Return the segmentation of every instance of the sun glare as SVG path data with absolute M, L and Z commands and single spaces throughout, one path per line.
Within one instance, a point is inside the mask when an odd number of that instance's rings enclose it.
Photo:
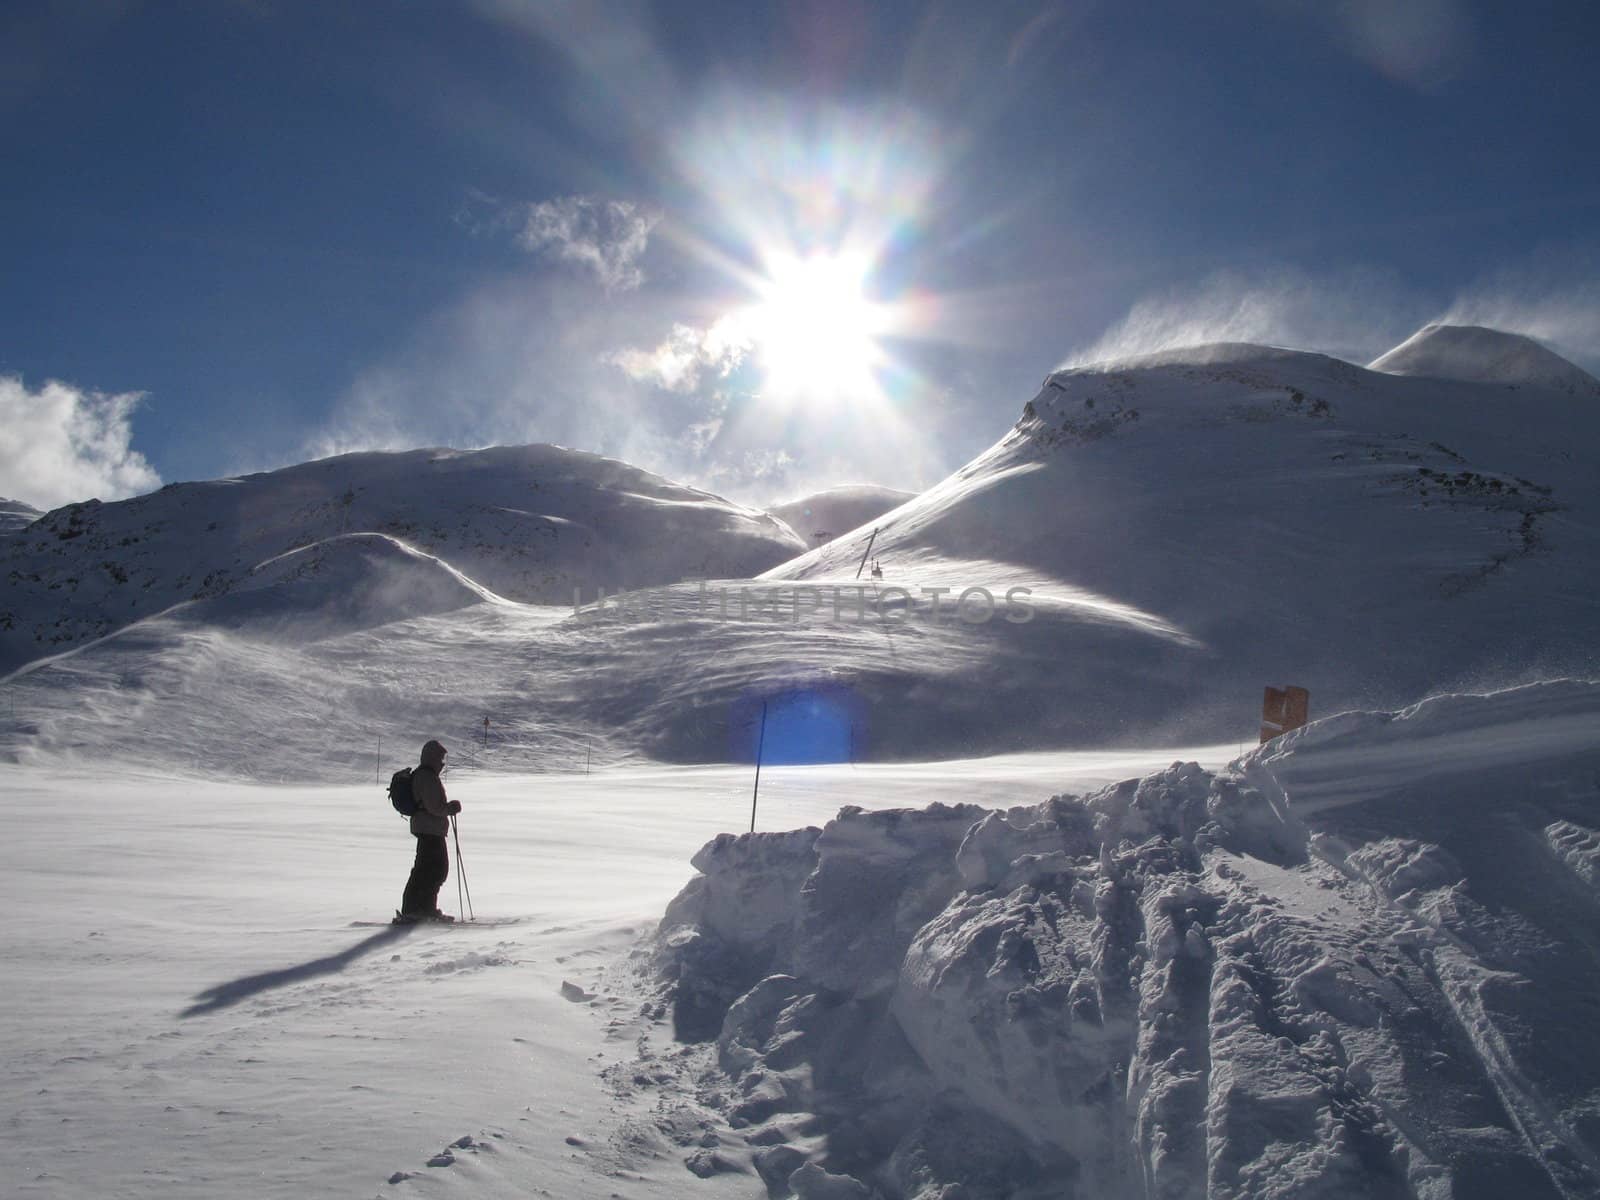
M 888 329 L 887 308 L 870 300 L 866 288 L 867 262 L 848 256 L 813 256 L 773 255 L 766 260 L 766 279 L 760 286 L 760 301 L 745 313 L 746 329 L 760 361 L 768 389 L 785 395 L 820 401 L 864 398 L 877 393 L 876 370 L 885 359 L 878 340 Z

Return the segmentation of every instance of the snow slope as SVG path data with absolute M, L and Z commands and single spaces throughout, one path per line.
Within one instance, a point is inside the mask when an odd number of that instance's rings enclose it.
M 7 587 L 0 608 L 0 671 L 91 640 L 180 602 L 226 594 L 265 561 L 345 533 L 377 533 L 439 557 L 487 589 L 519 600 L 549 604 L 570 603 L 574 589 L 638 587 L 700 576 L 750 574 L 788 558 L 801 544 L 775 519 L 610 459 L 553 446 L 535 445 L 471 451 L 436 450 L 348 455 L 241 478 L 171 485 L 147 496 L 108 504 L 92 501 L 56 510 L 0 546 Z
M 1440 379 L 1522 385 L 1557 391 L 1571 396 L 1600 400 L 1600 381 L 1528 337 L 1477 326 L 1431 324 L 1369 364 L 1374 371 L 1407 376 L 1429 376 Z
M 14 816 L 15 864 L 0 877 L 0 948 L 14 1002 L 0 1019 L 8 1135 L 0 1145 L 0 1177 L 17 1197 L 290 1197 L 323 1194 L 507 1197 L 870 1196 L 848 1176 L 872 1180 L 885 1200 L 1020 1197 L 1581 1197 L 1595 1194 L 1595 861 L 1600 852 L 1600 684 L 1567 682 L 1330 719 L 1222 766 L 1232 748 L 871 766 L 769 767 L 763 774 L 758 829 L 749 837 L 748 769 L 649 767 L 532 777 L 451 769 L 476 911 L 515 923 L 451 929 L 348 928 L 393 904 L 411 844 L 375 782 L 408 751 L 392 749 L 365 784 L 303 788 L 190 782 L 129 772 L 0 769 Z M 665 907 L 669 914 L 651 957 L 628 950 Z M 704 873 L 669 905 L 692 854 Z M 658 968 L 676 973 L 672 992 L 658 995 Z
M 1017 627 L 998 617 L 980 626 L 907 614 L 903 600 L 885 598 L 879 614 L 872 589 L 843 599 L 839 619 L 827 597 L 802 595 L 802 620 L 794 621 L 791 590 L 732 581 L 723 597 L 687 584 L 629 596 L 625 612 L 609 597 L 604 611 L 531 606 L 494 599 L 378 626 L 307 608 L 299 624 L 280 607 L 290 593 L 274 591 L 269 614 L 252 592 L 187 602 L 72 652 L 29 665 L 0 684 L 0 757 L 33 765 L 111 761 L 195 775 L 300 782 L 361 777 L 375 749 L 430 729 L 453 747 L 479 743 L 488 716 L 492 736 L 472 753 L 497 770 L 562 770 L 585 758 L 614 763 L 640 754 L 671 761 L 748 761 L 754 758 L 762 700 L 769 702 L 768 762 L 853 761 L 1133 742 L 1204 691 L 1205 653 L 1157 620 L 1061 589 L 1036 596 L 1036 619 Z M 1141 724 L 1129 725 L 1125 710 L 1049 702 L 1085 685 L 1145 690 Z M 1232 733 L 1253 729 L 1254 688 L 1237 701 Z M 996 566 L 985 576 L 1001 590 L 1029 578 Z
M 1405 703 L 1430 691 L 1592 669 L 1600 642 L 1600 603 L 1588 582 L 1600 563 L 1600 479 L 1585 448 L 1600 434 L 1600 407 L 1556 389 L 1381 374 L 1316 354 L 1228 343 L 1053 374 L 1009 434 L 968 466 L 882 519 L 873 555 L 883 563 L 886 585 L 962 587 L 985 581 L 999 562 L 1043 590 L 1056 585 L 1150 617 L 1205 648 L 1206 664 L 1185 663 L 1181 679 L 1204 675 L 1206 695 L 1185 697 L 1189 711 L 1214 710 L 1271 682 L 1309 687 L 1314 713 Z M 1146 680 L 1074 679 L 1076 664 L 1063 658 L 1061 686 L 1046 704 L 1076 695 L 1130 716 L 1165 700 Z M 852 577 L 868 536 L 860 531 L 767 572 L 766 579 L 817 584 Z
M 305 1196 L 663 1198 L 719 1193 L 684 1170 L 682 1155 L 707 1133 L 674 1080 L 692 1060 L 669 1047 L 653 1066 L 625 1072 L 645 1031 L 663 1032 L 612 969 L 673 896 L 696 847 L 722 830 L 749 826 L 749 770 L 656 768 L 530 777 L 450 769 L 446 784 L 465 805 L 459 831 L 477 914 L 516 922 L 453 930 L 350 928 L 351 920 L 385 917 L 398 900 L 413 845 L 368 768 L 366 782 L 304 788 L 189 782 L 116 770 L 80 774 L 0 767 L 15 858 L 0 876 L 0 947 L 8 999 L 0 1016 L 1 1193 L 22 1200 L 115 1196 L 127 1200 L 300 1200 Z M 1161 757 L 1096 755 L 899 767 L 769 768 L 762 779 L 761 829 L 823 821 L 844 801 L 871 806 L 888 797 L 977 797 L 996 803 L 1066 785 L 1088 787 L 1154 767 Z M 722 1195 L 763 1195 L 746 1176 L 728 1180 Z M 382 774 L 415 756 L 411 743 L 388 751 Z M 457 910 L 454 878 L 441 899 Z
M 668 909 L 658 934 L 657 964 L 681 1038 L 712 1044 L 726 1084 L 702 1088 L 702 1107 L 727 1123 L 716 1171 L 752 1171 L 803 1196 L 1140 1198 L 1589 1197 L 1600 1194 L 1600 899 L 1593 872 L 1600 832 L 1600 682 L 1557 681 L 1484 696 L 1446 695 L 1400 712 L 1344 714 L 1283 737 L 1215 772 L 1191 762 L 1094 791 L 996 811 L 968 803 L 870 812 L 848 806 L 819 828 L 718 837 L 694 858 L 699 873 Z
M 877 520 L 884 579 L 855 579 L 869 528 L 780 564 L 755 581 L 723 578 L 640 591 L 583 611 L 528 604 L 463 563 L 454 542 L 436 556 L 478 600 L 383 623 L 320 617 L 329 594 L 300 589 L 308 637 L 263 640 L 223 608 L 174 607 L 64 656 L 38 661 L 0 685 L 0 756 L 27 763 L 116 760 L 193 772 L 303 781 L 357 776 L 376 745 L 429 729 L 459 745 L 493 726 L 481 758 L 503 770 L 544 770 L 581 760 L 747 761 L 754 755 L 762 701 L 769 703 L 768 761 L 853 761 L 1252 738 L 1263 684 L 1309 687 L 1313 713 L 1400 706 L 1428 694 L 1599 670 L 1600 610 L 1591 581 L 1600 563 L 1600 481 L 1587 459 L 1600 408 L 1548 388 L 1392 376 L 1311 354 L 1249 346 L 1213 346 L 1053 376 L 1006 438 L 954 476 Z M 667 578 L 698 574 L 706 559 L 674 568 L 674 556 L 695 540 L 664 536 L 639 552 Z M 616 541 L 644 545 L 663 504 L 605 526 Z M 717 525 L 727 512 L 708 499 L 687 509 Z M 289 763 L 276 750 L 289 740 L 302 749 Z
M 772 507 L 768 511 L 795 530 L 807 547 L 847 533 L 874 520 L 913 498 L 914 494 L 874 485 L 852 485 L 831 488 Z

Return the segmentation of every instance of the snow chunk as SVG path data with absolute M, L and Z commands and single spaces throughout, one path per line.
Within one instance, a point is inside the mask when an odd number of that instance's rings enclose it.
M 1216 775 L 1185 763 L 1095 792 L 997 812 L 956 805 L 868 814 L 848 808 L 822 830 L 757 846 L 719 839 L 696 859 L 704 870 L 743 859 L 784 875 L 744 929 L 725 910 L 721 932 L 683 922 L 662 933 L 679 991 L 723 992 L 716 1036 L 719 1068 L 730 1078 L 732 1124 L 764 1124 L 785 1142 L 776 1117 L 848 1130 L 849 1160 L 806 1162 L 807 1186 L 832 1187 L 838 1165 L 908 1196 L 1056 1194 L 1259 1200 L 1356 1195 L 1590 1195 L 1600 1186 L 1600 1126 L 1594 1118 L 1600 1059 L 1581 997 L 1600 991 L 1600 957 L 1581 919 L 1591 908 L 1600 684 L 1566 681 L 1481 696 L 1440 696 L 1398 713 L 1348 713 L 1279 739 Z M 773 969 L 733 990 L 716 953 L 683 951 L 778 929 Z M 708 912 L 706 875 L 674 903 L 677 917 Z M 1552 850 L 1573 873 L 1549 871 Z
M 723 834 L 705 846 L 692 858 L 692 865 L 703 874 L 704 883 L 692 893 L 687 892 L 667 910 L 664 925 L 693 922 L 732 945 L 747 949 L 766 948 L 780 959 L 794 938 L 795 900 L 816 863 L 815 845 L 822 831 L 813 826 L 802 830 L 783 833 Z
M 873 1191 L 852 1176 L 831 1174 L 814 1163 L 807 1163 L 789 1177 L 788 1184 L 799 1200 L 872 1200 Z
M 1545 834 L 1552 851 L 1580 880 L 1600 892 L 1600 832 L 1566 820 L 1557 820 L 1546 827 Z
M 1082 1160 L 1096 1158 L 1109 1136 L 1115 1078 L 1134 1033 L 1133 1012 L 1104 1002 L 1111 966 L 1096 913 L 1093 865 L 1086 885 L 1043 892 L 1025 887 L 1006 897 L 958 899 L 923 928 L 906 953 L 892 1007 L 903 1031 L 936 1078 L 1033 1140 Z
M 816 840 L 817 865 L 800 893 L 800 916 L 793 962 L 799 973 L 823 985 L 858 996 L 887 992 L 895 986 L 904 950 L 922 925 L 940 911 L 962 884 L 954 863 L 956 852 L 971 828 L 989 812 L 975 805 L 933 805 L 924 810 L 883 810 L 867 812 L 847 806 Z
M 1391 899 L 1398 899 L 1416 890 L 1431 890 L 1450 886 L 1463 880 L 1463 871 L 1459 864 L 1439 846 L 1402 838 L 1383 838 L 1350 854 L 1346 861 L 1381 894 Z

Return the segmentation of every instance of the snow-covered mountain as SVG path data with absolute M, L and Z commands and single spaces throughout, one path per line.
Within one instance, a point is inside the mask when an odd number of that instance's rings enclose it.
M 232 479 L 171 485 L 149 495 L 109 504 L 92 501 L 55 510 L 3 543 L 0 559 L 7 583 L 0 609 L 0 671 L 82 643 L 183 601 L 225 595 L 270 559 L 351 533 L 377 533 L 441 558 L 485 588 L 526 603 L 571 604 L 573 591 L 640 587 L 694 577 L 750 574 L 780 562 L 802 547 L 789 530 L 772 518 L 611 459 L 553 446 L 536 445 L 469 451 L 442 450 L 354 454 Z M 317 617 L 319 593 L 303 592 L 307 616 Z M 347 553 L 348 547 L 319 553 L 318 562 Z
M 43 515 L 40 511 L 21 501 L 0 498 L 0 537 L 25 528 Z
M 1431 324 L 1371 363 L 1370 369 L 1395 375 L 1426 376 L 1440 379 L 1525 385 L 1600 401 L 1600 381 L 1530 338 L 1477 326 Z
M 1440 687 L 1515 679 L 1522 671 L 1593 670 L 1600 645 L 1600 601 L 1587 581 L 1600 566 L 1600 479 L 1587 448 L 1600 433 L 1600 406 L 1561 387 L 1397 376 L 1308 353 L 1247 345 L 1213 345 L 1052 374 L 1011 433 L 965 468 L 883 518 L 874 548 L 888 584 L 960 588 L 992 579 L 999 563 L 1046 595 L 1065 589 L 1179 633 L 1201 654 L 1180 673 L 1245 698 L 1271 682 L 1296 682 L 1311 689 L 1315 713 L 1399 703 Z M 1136 718 L 1166 705 L 1156 680 L 1109 675 L 1064 656 L 1054 664 L 1063 679 L 1040 704 L 1082 698 Z M 767 579 L 814 583 L 852 577 L 867 538 L 860 532 L 769 571 Z M 1037 637 L 1042 626 L 1021 626 L 1018 637 Z
M 767 510 L 793 528 L 808 547 L 843 535 L 874 520 L 911 499 L 916 494 L 874 485 L 847 485 L 824 490 L 772 507 Z
M 1587 450 L 1600 430 L 1600 407 L 1560 389 L 1379 373 L 1322 356 L 1259 346 L 1209 346 L 1053 375 L 1002 440 L 952 477 L 874 521 L 884 576 L 856 578 L 868 528 L 747 577 L 797 547 L 774 519 L 656 481 L 665 494 L 591 487 L 592 470 L 650 476 L 569 451 L 486 452 L 418 461 L 447 479 L 426 510 L 450 517 L 394 516 L 346 481 L 353 466 L 398 471 L 405 456 L 356 456 L 256 479 L 326 476 L 271 547 L 240 548 L 237 497 L 264 485 L 200 484 L 178 528 L 204 541 L 221 510 L 226 576 L 180 578 L 168 530 L 154 531 L 150 566 L 117 585 L 100 554 L 121 537 L 141 537 L 142 510 L 127 505 L 53 513 L 24 536 L 53 573 L 28 586 L 29 602 L 78 604 L 70 635 L 121 619 L 89 601 L 135 597 L 153 574 L 170 598 L 229 591 L 290 544 L 316 546 L 316 570 L 351 570 L 377 595 L 391 567 L 444 584 L 446 599 L 327 618 L 325 589 L 274 592 L 274 612 L 304 605 L 304 638 L 290 621 L 190 603 L 150 617 L 76 653 L 37 664 L 6 684 L 16 719 L 0 725 L 0 753 L 28 762 L 92 757 L 272 778 L 347 778 L 379 740 L 493 733 L 479 757 L 502 770 L 640 755 L 678 761 L 746 760 L 754 752 L 764 702 L 768 761 L 945 757 L 1041 748 L 1188 743 L 1254 736 L 1262 685 L 1298 684 L 1310 689 L 1313 714 L 1399 706 L 1436 691 L 1596 673 L 1600 610 L 1591 582 L 1600 563 L 1600 481 Z M 540 453 L 583 464 L 583 486 L 544 482 L 539 508 L 469 486 L 468 462 Z M 686 581 L 577 613 L 526 599 L 592 601 L 599 586 L 710 576 L 709 585 Z M 362 543 L 323 542 L 368 526 L 405 543 L 380 570 Z M 287 762 L 276 752 L 286 737 L 303 751 Z

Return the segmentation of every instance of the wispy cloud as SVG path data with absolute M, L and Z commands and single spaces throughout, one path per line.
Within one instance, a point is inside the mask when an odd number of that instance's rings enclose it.
M 604 304 L 595 304 L 593 294 L 548 277 L 508 278 L 459 298 L 412 331 L 400 353 L 365 369 L 340 399 L 322 430 L 306 444 L 302 453 L 319 456 L 356 450 L 548 442 L 608 455 L 682 478 L 693 461 L 692 444 L 708 440 L 705 430 L 686 441 L 685 431 L 718 415 L 715 399 L 685 386 L 686 375 L 673 377 L 679 390 L 664 389 L 650 375 L 647 350 L 640 350 L 639 380 L 606 361 L 620 347 L 653 345 L 664 330 L 654 301 L 643 292 L 620 293 Z M 657 367 L 672 374 L 670 336 L 666 353 Z M 690 356 L 708 353 L 697 343 L 682 352 Z
M 591 293 L 546 276 L 507 278 L 460 298 L 412 331 L 394 357 L 367 367 L 339 400 L 321 430 L 287 458 L 319 457 L 352 451 L 437 446 L 552 443 L 614 457 L 677 480 L 746 501 L 787 496 L 833 484 L 867 479 L 912 488 L 934 482 L 958 462 L 944 461 L 926 427 L 863 427 L 849 405 L 796 412 L 763 399 L 736 335 L 690 296 L 653 296 L 649 287 L 596 304 Z M 990 415 L 970 446 L 975 452 L 1004 431 Z
M 1329 277 L 1316 277 L 1291 267 L 1268 271 L 1217 273 L 1194 285 L 1176 288 L 1140 301 L 1093 344 L 1069 355 L 1062 366 L 1086 365 L 1210 342 L 1247 342 L 1319 351 L 1363 363 L 1395 345 L 1422 324 L 1437 305 L 1400 283 L 1392 273 L 1360 269 Z
M 1438 319 L 1451 323 L 1483 325 L 1535 337 L 1592 371 L 1600 368 L 1600 247 L 1567 245 L 1547 248 L 1487 275 L 1468 286 Z
M 660 214 L 631 201 L 584 195 L 572 195 L 534 203 L 507 203 L 478 192 L 470 192 L 456 221 L 475 232 L 509 231 L 520 248 L 548 259 L 573 265 L 592 274 L 607 290 L 635 290 L 645 281 L 640 262 L 648 247 L 651 233 L 660 220 Z
M 1385 0 L 1268 0 L 1269 4 L 1324 28 L 1343 49 L 1391 80 L 1424 91 L 1435 90 L 1461 75 L 1470 63 L 1476 42 L 1476 28 L 1464 0 L 1406 0 L 1406 4 Z
M 1393 272 L 1364 268 L 1318 276 L 1290 266 L 1252 272 L 1225 272 L 1142 299 L 1094 342 L 1067 355 L 1062 367 L 1083 366 L 1211 342 L 1247 342 L 1322 352 L 1357 363 L 1367 363 L 1430 323 L 1481 325 L 1533 337 L 1592 372 L 1600 368 L 1600 244 L 1567 242 L 1547 247 L 1481 275 L 1449 298 L 1404 284 Z
M 141 454 L 131 448 L 131 414 L 141 398 L 138 393 L 112 394 L 85 391 L 57 381 L 48 381 L 37 391 L 30 391 L 19 376 L 0 376 L 0 494 L 45 509 L 91 498 L 115 499 L 148 491 L 160 485 L 160 478 Z
M 741 363 L 751 347 L 750 338 L 736 315 L 728 315 L 704 329 L 676 322 L 667 337 L 654 347 L 648 349 L 630 348 L 609 352 L 602 356 L 604 361 L 616 367 L 632 379 L 681 394 L 688 394 L 699 390 L 707 376 L 725 377 Z

